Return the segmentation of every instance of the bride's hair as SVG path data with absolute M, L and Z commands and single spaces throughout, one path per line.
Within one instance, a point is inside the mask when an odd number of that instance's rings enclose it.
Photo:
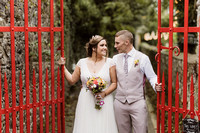
M 93 48 L 97 48 L 98 43 L 102 40 L 104 40 L 104 38 L 103 37 L 99 35 L 94 35 L 96 36 L 92 36 L 92 38 L 88 41 L 90 42 L 86 43 L 86 46 L 85 46 L 88 58 L 89 57 L 93 56 L 92 55 Z

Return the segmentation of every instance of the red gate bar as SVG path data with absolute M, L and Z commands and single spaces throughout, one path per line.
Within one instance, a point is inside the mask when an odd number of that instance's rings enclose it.
M 2 92 L 1 79 L 1 61 L 0 63 L 0 101 L 2 101 L 2 96 L 1 92 Z M 2 115 L 2 111 L 1 113 L 2 107 L 2 102 L 0 102 L 0 119 L 1 121 Z M 1 126 L 2 122 L 0 121 L 0 132 L 2 129 L 2 124 Z
M 194 108 L 194 85 L 193 80 L 193 76 L 192 74 L 191 80 L 190 93 L 190 115 L 193 120 L 195 115 Z
M 188 32 L 199 32 L 200 31 L 200 27 L 188 27 Z M 184 27 L 173 27 L 173 32 L 184 32 L 185 31 Z M 159 30 L 160 28 L 160 32 L 169 32 L 170 30 L 170 28 L 168 27 L 160 27 Z
M 9 110 L 8 112 L 9 107 L 9 103 L 8 90 L 8 86 L 6 74 L 5 72 L 4 77 L 4 81 L 5 95 L 5 122 L 6 128 L 5 129 L 6 133 L 9 133 Z
M 51 27 L 50 36 L 50 41 L 51 57 L 51 94 L 52 92 L 51 97 L 53 98 L 51 98 L 53 103 L 52 104 L 52 133 L 55 133 L 55 108 L 54 99 L 55 101 L 54 92 L 54 84 L 55 86 L 54 81 L 54 12 L 53 8 L 54 0 L 50 0 L 50 29 Z
M 1 27 L 0 30 L 0 32 L 10 32 L 11 30 L 11 28 L 9 27 Z M 24 32 L 24 27 L 21 27 L 19 26 L 14 28 L 15 32 Z M 50 27 L 41 27 L 40 31 L 43 32 L 50 32 L 51 31 Z M 31 32 L 37 32 L 38 31 L 38 27 L 28 27 L 28 31 Z M 54 31 L 57 32 L 61 32 L 62 30 L 62 28 L 60 27 L 54 27 Z
M 16 103 L 16 87 L 15 82 L 16 84 L 15 73 L 15 38 L 14 23 L 14 0 L 10 0 L 10 26 L 11 30 L 10 28 L 11 40 L 11 61 L 12 77 L 12 101 L 13 111 L 12 115 L 13 125 L 13 132 L 15 133 L 16 131 L 16 109 L 15 111 Z
M 198 65 L 198 74 L 199 72 L 198 77 L 198 110 L 197 115 L 198 113 L 198 118 L 200 121 L 200 65 Z M 199 33 L 199 50 L 198 48 L 200 54 L 200 30 L 198 31 Z M 200 55 L 199 58 L 198 62 L 200 63 Z M 200 25 L 200 20 L 199 22 L 199 27 Z
M 37 132 L 37 128 L 36 115 L 37 114 L 36 111 L 37 111 L 36 106 L 36 100 L 37 102 L 36 97 L 36 80 L 35 73 L 35 69 L 33 69 L 33 76 L 32 80 L 33 88 L 32 90 L 33 94 L 33 133 L 36 133 Z
M 184 9 L 184 57 L 183 61 L 184 59 L 183 75 L 183 119 L 186 115 L 187 103 L 187 64 L 188 60 L 187 56 L 188 52 L 188 7 L 189 1 L 187 0 L 185 0 Z
M 200 27 L 188 27 L 188 32 L 198 32 L 200 31 Z M 173 27 L 173 32 L 184 32 L 184 27 Z M 0 30 L 0 32 L 10 32 L 10 27 L 8 27 L 4 26 L 6 27 L 1 27 Z M 168 27 L 160 27 L 159 30 L 161 32 L 169 32 L 170 30 L 170 28 Z M 17 26 L 19 27 L 15 27 L 15 32 L 22 32 L 24 31 L 24 27 Z M 41 27 L 41 32 L 50 32 L 51 28 L 50 30 L 50 27 Z M 38 27 L 28 27 L 30 33 L 31 32 L 36 32 L 38 31 Z M 60 27 L 54 27 L 54 31 L 57 32 L 61 32 L 62 30 L 62 28 Z
M 188 32 L 198 32 L 200 31 L 200 27 L 188 27 Z M 173 27 L 173 32 L 184 32 L 184 27 Z M 1 27 L 0 30 L 0 32 L 10 32 L 10 27 L 4 26 L 6 27 Z M 24 27 L 23 27 L 18 26 L 14 28 L 15 32 L 24 32 Z M 168 27 L 160 27 L 159 30 L 161 32 L 169 32 L 170 30 L 170 28 Z M 28 27 L 28 31 L 31 32 L 36 32 L 38 31 L 38 27 Z M 41 32 L 49 32 L 51 31 L 50 27 L 41 27 Z M 62 28 L 60 27 L 54 27 L 54 31 L 57 32 L 61 32 L 62 30 Z
M 19 100 L 20 98 L 19 103 L 20 110 L 19 108 L 20 111 L 19 112 L 20 114 L 19 113 L 20 121 L 20 133 L 23 133 L 23 123 L 24 125 L 23 120 L 23 109 L 22 111 L 23 103 L 23 94 L 22 85 L 23 87 L 22 82 L 22 73 L 20 70 L 19 81 L 19 92 L 20 90 L 19 95 Z
M 61 122 L 62 122 L 61 124 L 62 132 L 65 133 L 65 100 L 64 95 L 65 91 L 64 86 L 64 66 L 61 66 L 61 85 L 62 89 L 61 94 L 62 99 L 61 108 Z M 61 26 L 61 30 L 62 28 L 61 33 L 61 57 L 64 57 L 64 13 L 63 8 L 64 10 L 63 5 L 63 0 L 60 0 L 60 18 L 61 22 L 60 20 Z
M 169 29 L 170 27 L 169 36 L 169 53 L 168 68 L 168 132 L 171 133 L 172 131 L 172 124 L 171 126 L 172 118 L 172 66 L 173 50 L 173 29 L 172 31 L 173 27 L 173 0 L 170 0 L 169 15 Z
M 38 54 L 39 60 L 38 58 L 39 62 L 39 97 L 40 109 L 39 107 L 40 113 L 40 133 L 43 133 L 43 113 L 42 98 L 42 50 L 41 35 L 41 30 L 40 32 L 41 26 L 41 0 L 38 0 Z
M 158 59 L 156 59 L 157 61 L 157 76 L 158 74 L 157 78 L 157 82 L 160 83 L 160 74 L 161 76 L 160 72 L 161 68 L 160 67 L 161 63 L 160 65 L 161 55 L 161 33 L 159 29 L 158 31 L 158 42 L 157 46 L 158 52 Z M 160 103 L 160 93 L 157 93 L 157 133 L 160 133 L 160 111 L 158 107 L 159 107 Z M 158 30 L 161 26 L 161 0 L 158 0 Z
M 29 88 L 29 34 L 28 29 L 29 31 L 28 26 L 28 1 L 26 0 L 24 2 L 24 26 L 25 42 L 25 70 L 26 80 L 25 78 L 26 84 L 25 83 L 26 89 L 26 98 L 27 110 L 26 114 L 27 118 L 26 126 L 27 130 L 27 133 L 30 133 L 30 110 L 29 106 L 30 102 L 29 93 L 30 89 Z
M 60 97 L 60 72 L 59 74 L 60 69 L 58 66 L 57 77 L 57 97 L 58 101 L 57 108 L 57 127 L 58 131 L 56 132 L 60 133 L 61 131 L 60 118 L 60 111 L 61 113 L 60 106 L 60 99 L 59 101 Z
M 34 102 L 33 109 L 33 133 L 37 133 L 37 123 L 36 116 L 37 112 L 36 114 L 37 109 L 36 108 L 36 103 L 35 105 L 36 101 L 36 89 L 33 89 L 33 104 Z
M 200 31 L 200 27 L 188 27 L 188 32 L 198 32 Z M 173 27 L 173 32 L 184 32 L 184 27 Z M 14 26 L 14 31 L 17 32 L 24 32 L 24 27 L 16 26 L 15 28 Z M 6 26 L 5 27 L 1 27 L 0 30 L 0 32 L 10 32 L 11 28 Z M 158 31 L 163 32 L 169 32 L 170 30 L 170 28 L 168 27 L 162 27 L 158 28 L 161 29 Z M 31 32 L 36 32 L 38 31 L 38 27 L 28 27 L 28 31 Z M 51 31 L 50 27 L 41 27 L 41 32 L 49 32 Z M 54 27 L 54 31 L 57 32 L 62 32 L 62 28 L 60 27 Z
M 161 118 L 164 118 L 165 116 L 165 80 L 164 73 L 163 71 L 162 80 L 162 84 L 163 82 L 162 87 L 162 93 L 161 106 Z M 165 125 L 165 119 L 161 119 L 161 132 L 164 133 L 165 131 L 165 127 L 164 129 Z
M 179 79 L 178 74 L 177 72 L 176 81 L 176 85 L 175 100 L 175 110 L 176 108 L 175 113 L 175 127 L 179 127 Z M 179 132 L 179 128 L 175 128 L 175 133 L 178 133 Z
M 46 79 L 45 77 L 46 85 L 46 133 L 49 133 L 49 91 L 48 82 L 49 84 L 48 79 L 48 69 L 46 69 Z

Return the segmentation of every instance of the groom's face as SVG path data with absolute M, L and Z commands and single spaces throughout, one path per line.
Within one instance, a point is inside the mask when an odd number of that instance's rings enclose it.
M 115 45 L 114 46 L 118 52 L 119 53 L 126 53 L 127 45 L 126 46 L 126 41 L 123 36 L 117 36 L 119 37 L 115 37 Z

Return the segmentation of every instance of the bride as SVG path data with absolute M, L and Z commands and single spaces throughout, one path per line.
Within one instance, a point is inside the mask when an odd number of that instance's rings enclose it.
M 73 73 L 71 74 L 64 66 L 64 71 L 65 77 L 70 84 L 75 84 L 80 78 L 82 83 L 82 88 L 79 95 L 76 109 L 74 126 L 73 133 L 118 133 L 117 127 L 114 114 L 113 103 L 113 96 L 111 93 L 116 89 L 117 85 L 116 73 L 115 66 L 112 59 L 106 57 L 108 52 L 107 47 L 107 43 L 105 39 L 101 36 L 95 34 L 89 41 L 86 45 L 86 49 L 88 57 L 79 60 L 77 64 Z M 93 91 L 87 91 L 87 83 L 88 79 L 93 77 L 99 77 L 103 79 L 106 83 L 106 87 L 98 94 L 96 98 L 92 92 Z M 99 110 L 95 108 L 95 103 L 96 99 L 102 99 L 105 104 Z M 64 65 L 65 63 L 65 58 L 61 57 L 57 64 Z

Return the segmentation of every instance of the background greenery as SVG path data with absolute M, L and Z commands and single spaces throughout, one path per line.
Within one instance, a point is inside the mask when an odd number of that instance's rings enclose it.
M 151 33 L 152 31 L 157 32 L 157 0 L 65 0 L 64 5 L 65 37 L 65 50 L 66 56 L 68 60 L 67 64 L 70 65 L 77 62 L 81 58 L 86 56 L 84 46 L 91 36 L 97 34 L 104 36 L 107 40 L 111 58 L 115 54 L 114 43 L 114 36 L 117 31 L 124 29 L 130 30 L 134 35 L 137 33 L 141 36 L 142 41 L 145 41 L 143 37 L 144 33 Z M 174 0 L 174 21 L 177 21 L 177 26 L 182 28 L 184 21 L 184 0 Z M 162 8 L 161 23 L 162 27 L 169 27 L 169 0 L 162 0 L 161 4 Z M 189 26 L 193 26 L 196 25 L 196 0 L 189 2 L 189 15 L 190 17 L 189 22 Z M 148 43 L 152 45 L 157 45 L 157 40 L 149 40 Z M 175 38 L 177 42 L 181 39 L 177 38 L 175 34 Z M 164 44 L 169 40 L 165 41 L 162 38 Z
M 86 56 L 84 48 L 86 42 L 88 42 L 91 36 L 97 34 L 104 36 L 107 40 L 109 49 L 109 53 L 111 57 L 115 54 L 114 43 L 114 36 L 117 31 L 124 29 L 129 29 L 134 35 L 140 28 L 140 35 L 146 32 L 155 31 L 157 30 L 157 1 L 153 0 L 100 0 L 102 1 L 96 0 L 66 0 L 64 8 L 65 18 L 65 50 L 66 56 L 68 60 L 67 65 L 68 63 L 69 69 L 72 63 L 76 63 L 79 59 Z

